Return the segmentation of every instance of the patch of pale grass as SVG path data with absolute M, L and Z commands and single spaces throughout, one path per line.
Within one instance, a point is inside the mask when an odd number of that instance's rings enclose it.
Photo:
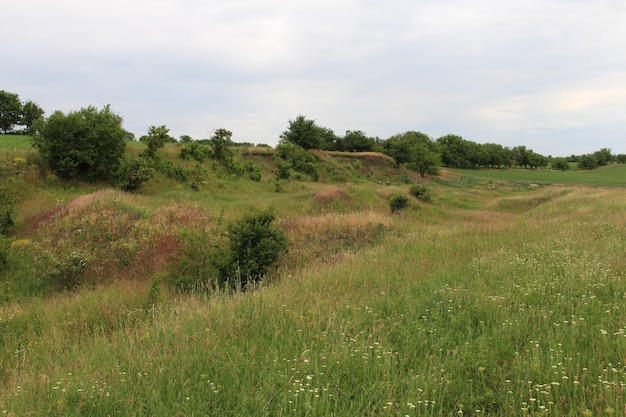
M 391 223 L 391 218 L 389 215 L 374 211 L 365 211 L 363 212 L 341 213 L 331 213 L 314 216 L 303 216 L 284 220 L 281 225 L 288 234 L 293 235 L 309 235 L 325 233 L 329 231 L 346 231 L 378 224 L 388 227 Z

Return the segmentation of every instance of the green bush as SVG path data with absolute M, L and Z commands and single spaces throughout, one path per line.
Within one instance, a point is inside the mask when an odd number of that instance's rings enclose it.
M 271 225 L 275 217 L 269 213 L 252 213 L 228 225 L 224 235 L 184 231 L 181 236 L 184 242 L 171 265 L 165 280 L 170 287 L 182 291 L 202 291 L 218 289 L 246 289 L 249 285 L 262 279 L 270 268 L 274 267 L 280 257 L 287 249 L 287 241 L 283 231 Z
M 403 194 L 399 193 L 395 193 L 390 197 L 389 202 L 390 208 L 392 213 L 395 213 L 405 208 L 409 205 L 409 200 L 407 196 Z
M 196 291 L 216 288 L 219 284 L 218 279 L 218 273 L 215 267 L 216 257 L 219 247 L 215 236 L 205 232 L 192 232 L 184 229 L 181 233 L 182 243 L 175 257 L 175 261 L 169 264 L 168 272 L 164 280 L 170 287 L 180 291 Z
M 266 275 L 267 271 L 277 263 L 281 255 L 287 251 L 287 240 L 283 231 L 271 225 L 275 216 L 268 212 L 260 212 L 246 215 L 241 219 L 228 225 L 227 230 L 228 245 L 219 254 L 216 265 L 220 275 L 220 282 L 225 282 L 232 288 L 236 288 L 240 285 L 244 291 L 248 285 L 259 281 Z
M 127 133 L 122 127 L 122 118 L 111 111 L 109 106 L 105 106 L 102 110 L 90 106 L 75 112 L 71 112 L 66 115 L 59 110 L 54 113 L 37 129 L 38 133 L 33 139 L 33 146 L 38 149 L 43 159 L 57 175 L 63 178 L 83 177 L 90 180 L 95 179 L 108 178 L 115 174 L 122 156 L 125 150 Z
M 427 187 L 421 184 L 415 184 L 410 187 L 409 192 L 410 194 L 420 201 L 427 203 L 430 203 L 432 200 L 432 195 L 431 190 Z
M 121 161 L 115 176 L 116 184 L 121 190 L 128 192 L 135 192 L 140 188 L 142 184 L 152 178 L 154 174 L 154 169 L 149 167 L 148 162 L 143 158 L 125 156 Z

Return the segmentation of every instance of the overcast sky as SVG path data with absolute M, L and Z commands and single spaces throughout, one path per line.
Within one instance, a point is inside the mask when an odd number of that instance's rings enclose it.
M 56 110 L 71 111 L 90 105 L 108 105 L 124 119 L 124 127 L 138 136 L 145 134 L 150 125 L 167 125 L 174 137 L 186 134 L 198 139 L 210 137 L 215 129 L 222 127 L 233 131 L 233 140 L 275 145 L 290 120 L 302 114 L 342 136 L 346 130 L 362 130 L 368 135 L 385 139 L 394 134 L 416 129 L 435 138 L 452 133 L 480 143 L 492 142 L 508 146 L 524 145 L 542 154 L 558 156 L 589 153 L 606 146 L 616 153 L 626 153 L 626 3 L 622 0 L 341 0 L 286 1 L 270 0 L 24 0 L 3 2 L 0 29 L 0 89 L 19 94 L 21 101 L 34 100 L 49 114 Z

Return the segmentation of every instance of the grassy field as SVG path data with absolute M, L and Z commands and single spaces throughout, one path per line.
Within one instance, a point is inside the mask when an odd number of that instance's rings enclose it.
M 626 307 L 626 195 L 622 189 L 563 185 L 530 187 L 522 180 L 467 178 L 468 172 L 447 173 L 438 183 L 427 183 L 433 193 L 433 204 L 414 202 L 398 214 L 389 214 L 388 196 L 409 190 L 406 184 L 381 185 L 373 181 L 342 184 L 291 182 L 278 194 L 271 184 L 220 178 L 198 193 L 160 178 L 140 194 L 131 195 L 84 184 L 59 186 L 48 179 L 38 185 L 27 169 L 14 177 L 30 187 L 22 196 L 13 248 L 16 257 L 0 280 L 0 402 L 0 415 L 71 416 L 413 416 L 490 415 L 606 416 L 626 414 L 626 333 L 623 314 Z M 247 293 L 178 294 L 154 283 L 167 246 L 162 237 L 182 227 L 212 227 L 222 218 L 236 218 L 252 208 L 272 208 L 290 241 L 290 251 L 270 281 Z M 77 291 L 17 297 L 17 288 L 31 278 L 15 269 L 17 256 L 35 247 L 91 251 L 101 274 L 113 276 Z M 131 264 L 118 270 L 110 260 L 133 255 Z M 59 207 L 45 217 L 37 213 Z
M 32 149 L 31 138 L 30 136 L 18 135 L 0 135 L 0 149 L 18 149 L 25 150 Z
M 579 184 L 604 187 L 626 187 L 626 164 L 614 164 L 592 170 L 561 171 L 541 169 L 522 169 L 500 170 L 487 169 L 475 170 L 451 170 L 456 173 L 477 180 L 511 181 L 515 182 L 528 184 L 533 183 L 546 185 L 547 184 Z

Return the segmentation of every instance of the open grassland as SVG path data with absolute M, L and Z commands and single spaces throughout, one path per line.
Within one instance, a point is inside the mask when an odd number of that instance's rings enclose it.
M 0 411 L 5 415 L 106 415 L 325 416 L 386 415 L 390 416 L 455 415 L 620 415 L 626 411 L 623 392 L 626 385 L 625 274 L 626 196 L 621 190 L 549 187 L 510 195 L 497 196 L 480 190 L 471 194 L 474 209 L 416 206 L 394 217 L 377 210 L 346 213 L 283 217 L 283 226 L 314 240 L 316 235 L 350 233 L 371 222 L 388 231 L 371 246 L 342 252 L 341 261 L 314 258 L 306 267 L 285 268 L 272 283 L 250 292 L 228 295 L 176 295 L 163 291 L 155 304 L 147 295 L 145 283 L 128 279 L 77 292 L 5 304 L 0 308 Z M 500 200 L 514 197 L 525 210 L 498 210 Z M 337 190 L 313 190 L 311 199 L 342 198 Z M 469 190 L 445 191 L 463 194 Z
M 23 135 L 0 135 L 0 149 L 18 149 L 25 150 L 32 149 L 31 137 Z
M 609 416 L 626 414 L 626 257 L 626 194 L 623 189 L 545 184 L 537 180 L 468 177 L 472 172 L 444 172 L 440 181 L 428 183 L 434 198 L 430 205 L 412 199 L 407 208 L 391 216 L 388 197 L 409 191 L 404 172 L 394 176 L 385 161 L 331 162 L 325 172 L 357 178 L 352 183 L 287 181 L 278 193 L 270 180 L 252 182 L 210 171 L 198 190 L 161 176 L 149 181 L 139 194 L 127 194 L 94 184 L 60 183 L 53 175 L 39 172 L 27 150 L 13 149 L 0 157 L 0 169 L 9 179 L 3 183 L 18 199 L 8 267 L 0 274 L 0 416 L 413 416 L 486 415 Z M 199 292 L 184 295 L 171 290 L 160 279 L 172 256 L 177 257 L 184 232 L 202 232 L 207 246 L 220 235 L 223 224 L 253 210 L 271 210 L 290 243 L 289 250 L 268 281 L 245 293 Z M 84 260 L 86 284 L 74 291 L 46 292 L 43 280 L 60 277 L 58 272 L 41 266 L 68 265 Z M 175 158 L 176 144 L 165 150 Z M 605 170 L 616 174 L 619 166 Z
M 466 178 L 466 181 L 472 182 L 489 181 L 511 181 L 528 184 L 532 183 L 539 184 L 580 184 L 604 187 L 626 187 L 626 164 L 613 164 L 592 170 L 561 171 L 542 169 L 513 169 L 509 170 L 501 169 L 459 170 L 450 170 L 453 172 Z

